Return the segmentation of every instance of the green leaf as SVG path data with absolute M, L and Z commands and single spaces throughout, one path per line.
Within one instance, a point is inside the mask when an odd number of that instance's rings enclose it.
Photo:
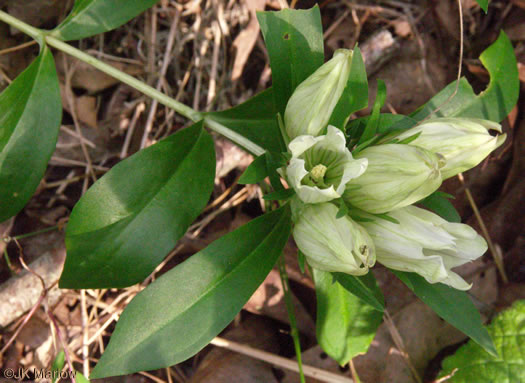
M 53 383 L 57 383 L 59 375 L 62 370 L 65 363 L 65 354 L 63 350 L 61 350 L 57 355 L 54 360 L 51 367 L 51 371 L 53 378 Z
M 371 272 L 363 276 L 355 276 L 344 273 L 337 272 L 332 274 L 339 284 L 348 291 L 378 311 L 383 312 L 384 310 L 384 298 L 382 292 L 378 286 L 374 276 Z
M 432 194 L 419 202 L 423 206 L 434 212 L 446 220 L 450 222 L 461 223 L 461 218 L 459 214 L 451 202 L 441 193 L 437 191 Z
M 43 46 L 39 55 L 34 62 L 15 79 L 0 95 L 0 223 L 18 213 L 27 203 L 37 188 L 44 174 L 49 160 L 55 148 L 62 116 L 62 109 L 58 79 L 52 54 L 47 46 Z
M 142 281 L 162 260 L 173 247 L 207 203 L 213 187 L 215 168 L 215 157 L 213 141 L 200 122 L 169 137 L 119 163 L 93 185 L 75 206 L 69 220 L 66 236 L 67 257 L 60 281 L 61 288 L 90 288 L 123 287 Z
M 324 63 L 324 48 L 321 18 L 319 7 L 317 5 L 308 10 L 283 9 L 277 12 L 258 12 L 257 16 L 266 45 L 269 54 L 275 103 L 277 111 L 283 115 L 289 98 L 297 86 Z
M 340 365 L 344 365 L 352 358 L 367 351 L 382 320 L 382 313 L 364 302 L 349 292 L 337 281 L 333 277 L 331 273 L 313 269 L 313 274 L 316 288 L 317 306 L 316 332 L 319 344 L 328 355 L 337 361 Z
M 77 371 L 75 371 L 75 379 L 77 383 L 90 383 L 90 382 L 84 375 Z
M 457 372 L 446 382 L 455 383 L 502 383 L 525 382 L 525 300 L 514 302 L 512 307 L 497 315 L 493 322 L 488 327 L 489 333 L 494 340 L 498 356 L 496 357 L 488 353 L 479 346 L 471 341 L 458 349 L 456 353 L 443 361 L 443 369 L 439 376 L 447 376 L 457 367 Z
M 370 140 L 375 137 L 378 129 L 380 118 L 380 111 L 384 104 L 386 100 L 386 86 L 383 80 L 377 79 L 377 91 L 375 100 L 370 118 L 367 122 L 363 133 L 358 143 L 361 144 Z
M 280 255 L 290 233 L 291 227 L 290 208 L 286 206 L 256 219 L 216 241 L 175 268 L 169 271 L 137 295 L 125 309 L 112 336 L 108 347 L 90 377 L 99 378 L 161 368 L 181 362 L 191 357 L 205 346 L 228 325 L 268 274 Z
M 51 35 L 65 41 L 72 40 L 78 40 L 112 30 L 124 24 L 151 7 L 160 0 L 76 0 L 73 9 L 64 21 L 51 32 Z
M 428 283 L 424 278 L 414 273 L 410 273 L 391 270 L 394 274 L 406 284 L 416 295 L 439 315 L 443 319 L 464 333 L 490 353 L 496 355 L 496 350 L 488 332 L 482 323 L 480 314 L 468 296 L 464 291 L 457 290 L 440 283 L 432 284 Z
M 275 191 L 267 194 L 263 196 L 264 201 L 265 200 L 286 200 L 290 198 L 295 195 L 295 193 L 294 189 L 289 188 L 291 189 L 284 189 Z
M 489 0 L 476 0 L 477 4 L 478 3 L 485 13 L 487 13 L 488 12 Z
M 343 129 L 347 121 L 351 114 L 367 107 L 368 105 L 368 83 L 365 65 L 359 48 L 356 46 L 353 52 L 350 74 L 345 88 L 342 95 L 332 113 L 329 124 L 337 127 Z
M 273 89 L 269 88 L 241 104 L 225 111 L 205 113 L 205 116 L 210 116 L 214 120 L 242 135 L 263 148 L 267 150 L 276 152 L 287 151 L 282 139 L 276 117 L 277 111 L 275 108 L 273 98 Z
M 255 184 L 262 181 L 267 177 L 269 173 L 266 164 L 266 155 L 264 154 L 254 159 L 254 160 L 242 174 L 238 181 L 239 184 Z
M 512 45 L 506 34 L 501 30 L 498 39 L 481 54 L 480 59 L 490 74 L 490 81 L 486 90 L 476 95 L 471 86 L 465 78 L 461 79 L 457 93 L 449 102 L 445 103 L 456 87 L 455 82 L 451 83 L 434 97 L 419 110 L 414 113 L 412 117 L 418 120 L 422 120 L 438 107 L 443 106 L 434 116 L 436 117 L 445 116 L 468 117 L 486 119 L 498 122 L 502 121 L 510 112 L 516 104 L 519 93 L 519 80 L 516 59 Z

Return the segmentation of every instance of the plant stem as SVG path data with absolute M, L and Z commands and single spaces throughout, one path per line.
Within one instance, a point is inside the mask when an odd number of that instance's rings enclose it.
M 26 238 L 34 236 L 48 232 L 59 229 L 60 227 L 60 225 L 56 225 L 54 226 L 53 226 L 36 231 L 12 237 L 12 239 L 16 239 L 17 240 Z
M 282 283 L 286 306 L 290 322 L 291 331 L 291 335 L 293 339 L 294 345 L 300 377 L 300 382 L 305 383 L 305 377 L 303 371 L 302 364 L 301 349 L 298 329 L 294 312 L 292 297 L 290 291 L 288 277 L 286 272 L 285 265 L 284 254 L 282 254 L 279 259 L 279 270 Z
M 257 156 L 263 154 L 265 150 L 247 138 L 223 125 L 209 117 L 170 97 L 152 87 L 120 70 L 99 60 L 68 44 L 52 36 L 48 35 L 47 31 L 37 29 L 17 19 L 0 10 L 0 20 L 10 25 L 31 36 L 41 44 L 44 42 L 53 47 L 90 65 L 126 84 L 134 88 L 147 96 L 172 109 L 183 116 L 195 122 L 204 119 L 205 124 L 212 130 L 222 135 L 253 154 Z
M 136 89 L 151 98 L 173 109 L 178 113 L 193 121 L 197 121 L 202 119 L 202 114 L 183 104 L 169 97 L 161 92 L 137 79 L 94 57 L 52 36 L 45 36 L 45 42 L 49 45 L 94 67 L 107 74 Z
M 206 117 L 201 113 L 181 103 L 137 79 L 105 63 L 58 39 L 51 36 L 45 36 L 45 40 L 49 45 L 70 55 L 94 67 L 107 74 L 132 87 L 149 97 L 170 108 L 185 117 L 195 122 L 204 118 L 205 124 L 212 130 L 224 136 L 255 155 L 259 155 L 265 152 L 263 149 L 243 136 L 217 122 L 209 117 Z

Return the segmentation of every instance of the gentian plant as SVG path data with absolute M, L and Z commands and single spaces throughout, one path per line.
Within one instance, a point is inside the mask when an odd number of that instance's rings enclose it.
M 77 0 L 70 15 L 53 31 L 38 30 L 0 11 L 0 19 L 32 37 L 40 44 L 40 55 L 0 96 L 0 222 L 20 212 L 35 191 L 55 146 L 61 118 L 60 92 L 51 47 L 71 55 L 111 75 L 196 122 L 119 163 L 90 187 L 73 209 L 66 231 L 67 260 L 60 281 L 60 288 L 102 288 L 131 286 L 147 277 L 175 245 L 208 202 L 213 187 L 215 160 L 213 141 L 206 128 L 223 135 L 257 157 L 239 180 L 240 184 L 265 183 L 268 212 L 219 239 L 157 279 L 136 296 L 124 311 L 106 349 L 91 375 L 92 379 L 166 367 L 186 360 L 203 348 L 230 323 L 279 259 L 291 233 L 298 247 L 300 264 L 314 276 L 317 296 L 317 337 L 325 352 L 343 365 L 359 353 L 366 352 L 381 321 L 385 302 L 371 271 L 379 263 L 387 267 L 438 314 L 492 354 L 496 351 L 475 307 L 465 292 L 472 286 L 452 270 L 485 254 L 486 241 L 467 225 L 459 223 L 454 207 L 438 189 L 444 180 L 474 167 L 505 141 L 499 125 L 517 102 L 519 84 L 516 61 L 511 44 L 504 32 L 480 57 L 491 77 L 488 88 L 477 96 L 465 78 L 448 86 L 409 116 L 380 113 L 387 92 L 381 81 L 370 116 L 355 118 L 354 113 L 368 106 L 368 83 L 360 48 L 337 50 L 329 61 L 324 63 L 323 36 L 319 8 L 257 13 L 268 51 L 274 86 L 242 104 L 225 111 L 201 113 L 186 106 L 66 43 L 114 29 L 154 4 L 155 0 Z M 359 342 L 354 342 L 349 329 L 362 322 Z

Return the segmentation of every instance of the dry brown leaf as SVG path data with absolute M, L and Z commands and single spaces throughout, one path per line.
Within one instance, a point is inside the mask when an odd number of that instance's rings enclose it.
M 245 170 L 253 160 L 253 156 L 249 154 L 230 141 L 223 138 L 219 138 L 215 140 L 216 160 L 217 160 L 216 169 L 216 183 L 221 178 L 225 176 L 234 169 L 238 168 L 241 172 Z
M 76 114 L 79 121 L 87 125 L 92 128 L 97 128 L 97 101 L 96 97 L 87 95 L 77 96 L 73 94 L 73 102 Z M 63 108 L 69 113 L 72 113 L 69 100 L 67 100 L 67 93 L 63 84 L 60 82 L 60 90 Z
M 244 307 L 248 311 L 258 314 L 262 314 L 285 323 L 289 323 L 289 318 L 284 299 L 284 292 L 280 276 L 278 270 L 272 270 L 268 275 L 265 280 L 254 293 Z M 296 317 L 299 330 L 303 333 L 312 337 L 315 336 L 315 325 L 312 319 L 297 299 L 292 293 L 292 297 L 294 304 L 294 312 Z
M 525 23 L 521 22 L 518 23 L 512 26 L 506 27 L 504 28 L 505 32 L 511 41 L 521 41 L 525 40 Z
M 410 24 L 407 20 L 403 19 L 397 19 L 392 22 L 394 28 L 395 34 L 401 37 L 406 38 L 412 35 L 412 29 Z
M 519 80 L 523 83 L 525 83 L 525 64 L 518 62 L 518 66 Z
M 104 90 L 120 82 L 116 79 L 83 62 L 68 56 L 67 59 L 69 69 L 75 69 L 71 79 L 71 86 L 74 88 L 78 88 L 86 90 L 89 94 L 94 94 Z M 114 61 L 109 61 L 101 60 L 121 71 L 133 76 L 136 76 L 144 73 L 144 68 L 136 65 Z M 64 82 L 64 53 L 58 53 L 55 59 L 57 69 L 61 82 Z
M 256 11 L 264 9 L 267 0 L 245 0 L 247 6 L 250 11 L 250 21 L 246 28 L 244 28 L 234 40 L 233 45 L 236 50 L 235 58 L 231 77 L 233 81 L 239 79 L 242 74 L 243 70 L 248 58 L 254 47 L 258 37 L 260 29 L 256 16 Z
M 229 383 L 233 382 L 238 383 L 278 383 L 272 371 L 271 365 L 240 354 L 231 352 L 221 348 L 214 347 L 203 359 L 189 383 Z M 276 336 L 277 330 L 270 321 L 262 317 L 252 316 L 235 328 L 228 331 L 223 335 L 226 339 L 250 346 L 270 352 L 277 352 L 279 348 L 278 340 Z
M 523 9 L 525 9 L 525 0 L 511 0 L 512 3 L 517 6 Z

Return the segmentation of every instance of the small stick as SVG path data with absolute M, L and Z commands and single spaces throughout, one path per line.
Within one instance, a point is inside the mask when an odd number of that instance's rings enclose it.
M 282 357 L 238 343 L 222 338 L 216 336 L 210 343 L 218 347 L 220 347 L 269 363 L 278 367 L 284 368 L 296 372 L 300 372 L 297 363 L 298 362 Z M 337 374 L 314 367 L 302 364 L 304 375 L 313 378 L 329 383 L 354 383 L 354 381 L 348 377 Z
M 474 199 L 469 188 L 465 184 L 464 178 L 461 172 L 457 175 L 459 180 L 464 187 L 465 193 L 480 227 L 485 238 L 498 270 L 501 276 L 504 283 L 507 284 L 509 281 L 507 276 L 505 270 L 501 255 L 496 248 L 492 240 Z
M 159 78 L 157 82 L 156 89 L 159 91 L 162 85 L 162 79 L 166 74 L 170 60 L 170 58 L 174 43 L 179 19 L 179 13 L 176 8 L 174 18 L 171 25 L 169 33 L 168 40 L 164 56 Z M 148 136 L 152 129 L 153 123 L 154 118 L 157 110 L 158 104 L 158 100 L 153 100 L 150 109 L 146 125 L 141 142 L 140 148 L 143 148 L 147 146 Z
M 38 42 L 34 40 L 31 41 L 27 42 L 16 46 L 7 48 L 2 50 L 0 50 L 0 56 L 6 54 L 25 48 L 36 44 Z

